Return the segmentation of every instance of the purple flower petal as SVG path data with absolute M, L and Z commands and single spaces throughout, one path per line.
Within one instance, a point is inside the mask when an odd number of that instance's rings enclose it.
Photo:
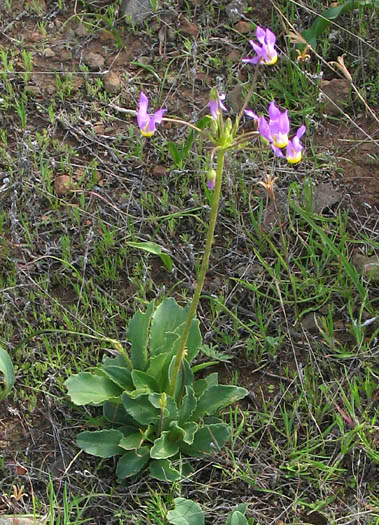
M 147 110 L 149 102 L 147 96 L 141 91 L 140 95 L 138 108 L 137 115 L 137 121 L 140 128 L 141 129 L 145 129 L 148 124 L 149 120 L 149 118 L 147 114 Z
M 259 119 L 258 115 L 251 110 L 247 109 L 245 110 L 245 114 L 249 117 L 254 119 L 255 120 L 259 120 Z
M 259 118 L 259 123 L 258 128 L 259 132 L 264 139 L 271 143 L 273 140 L 269 124 L 265 118 L 264 116 L 263 116 Z
M 284 156 L 284 154 L 283 154 L 281 149 L 277 147 L 272 143 L 271 146 L 274 153 L 277 157 L 279 157 L 283 158 Z
M 266 35 L 266 31 L 262 28 L 263 27 L 257 26 L 256 31 L 256 35 L 257 39 L 261 44 L 265 44 Z
M 269 106 L 268 112 L 269 114 L 270 120 L 274 120 L 278 119 L 281 113 L 279 108 L 276 106 L 275 101 L 272 101 Z
M 303 125 L 297 130 L 296 134 L 296 138 L 297 137 L 300 139 L 302 137 L 306 130 L 306 126 L 304 125 Z
M 160 124 L 163 118 L 164 113 L 168 110 L 165 109 L 159 109 L 152 115 L 148 124 L 148 128 L 147 129 L 149 133 L 153 132 L 153 134 L 156 130 L 156 124 Z

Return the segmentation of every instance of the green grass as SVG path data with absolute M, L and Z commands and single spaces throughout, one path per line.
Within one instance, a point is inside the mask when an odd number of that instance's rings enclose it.
M 256 141 L 249 149 L 228 155 L 223 197 L 210 269 L 198 314 L 205 343 L 232 358 L 215 366 L 223 380 L 249 388 L 249 400 L 223 413 L 233 432 L 228 448 L 206 461 L 194 461 L 192 479 L 172 486 L 154 483 L 146 477 L 127 485 L 116 483 L 112 461 L 100 462 L 76 451 L 75 436 L 99 416 L 96 406 L 88 411 L 69 404 L 63 384 L 69 375 L 89 368 L 114 351 L 107 338 L 119 339 L 127 348 L 126 327 L 134 311 L 152 299 L 173 296 L 184 305 L 192 295 L 209 214 L 210 196 L 205 183 L 209 145 L 197 138 L 190 155 L 175 167 L 165 145 L 165 139 L 183 144 L 188 135 L 179 127 L 162 126 L 149 142 L 140 137 L 133 119 L 112 107 L 135 108 L 140 88 L 150 95 L 152 107 L 167 106 L 171 115 L 196 121 L 204 114 L 209 86 L 216 84 L 227 93 L 239 83 L 246 89 L 253 72 L 248 66 L 224 58 L 234 49 L 244 58 L 250 50 L 247 40 L 254 36 L 240 34 L 226 17 L 223 4 L 209 0 L 201 10 L 189 2 L 169 3 L 202 29 L 197 42 L 186 35 L 158 9 L 153 24 L 128 29 L 117 20 L 115 6 L 96 7 L 88 0 L 74 12 L 70 2 L 59 2 L 60 40 L 66 28 L 82 22 L 95 40 L 102 29 L 112 32 L 115 40 L 103 44 L 114 57 L 128 45 L 131 33 L 145 45 L 122 74 L 123 89 L 119 97 L 104 92 L 102 76 L 89 71 L 76 59 L 48 75 L 56 81 L 54 93 L 35 92 L 39 53 L 53 44 L 49 21 L 35 2 L 21 21 L 31 29 L 40 28 L 42 41 L 26 42 L 19 30 L 1 42 L 0 101 L 2 128 L 0 135 L 0 252 L 1 346 L 8 350 L 16 367 L 16 386 L 0 414 L 0 419 L 14 426 L 12 411 L 17 409 L 27 434 L 20 443 L 10 441 L 0 453 L 0 488 L 6 513 L 48 515 L 48 523 L 167 524 L 166 515 L 178 495 L 201 503 L 208 523 L 223 524 L 230 509 L 240 502 L 248 502 L 249 523 L 349 523 L 355 520 L 370 525 L 378 524 L 378 318 L 378 282 L 362 276 L 351 262 L 355 252 L 373 257 L 379 253 L 376 211 L 344 201 L 318 213 L 313 212 L 314 185 L 329 180 L 340 160 L 324 154 L 311 138 L 317 129 L 329 129 L 318 102 L 320 73 L 332 75 L 326 64 L 345 53 L 345 62 L 367 104 L 374 107 L 378 100 L 374 12 L 362 7 L 338 19 L 336 40 L 323 33 L 310 63 L 297 63 L 294 47 L 282 33 L 287 20 L 298 28 L 307 28 L 323 7 L 314 0 L 303 3 L 284 0 L 278 4 L 283 20 L 273 8 L 270 25 L 278 34 L 282 57 L 275 68 L 262 70 L 249 106 L 262 115 L 273 98 L 290 112 L 292 131 L 304 122 L 307 126 L 305 159 L 296 169 L 286 167 Z M 127 242 L 154 241 L 169 252 L 175 264 L 169 273 L 159 258 L 128 246 Z M 267 172 L 277 175 L 276 192 L 282 230 L 259 184 Z M 156 45 L 161 21 L 177 34 L 174 45 L 167 41 L 166 55 L 159 55 Z M 75 192 L 57 196 L 53 183 L 58 175 L 69 175 L 75 182 Z M 365 108 L 356 96 L 340 120 L 355 119 Z M 30 496 L 17 503 L 11 498 L 13 485 L 24 485 Z M 246 15 L 253 25 L 261 23 L 259 6 L 252 6 Z M 28 469 L 27 479 L 8 467 L 14 459 Z M 10 0 L 3 18 L 9 23 L 19 14 Z M 51 463 L 66 457 L 59 473 L 49 471 Z M 138 65 L 140 55 L 152 54 L 149 68 Z M 164 176 L 153 174 L 156 164 L 167 168 Z M 96 135 L 94 124 L 102 122 L 105 131 Z M 203 356 L 198 365 L 214 357 Z M 74 81 L 83 77 L 81 88 Z

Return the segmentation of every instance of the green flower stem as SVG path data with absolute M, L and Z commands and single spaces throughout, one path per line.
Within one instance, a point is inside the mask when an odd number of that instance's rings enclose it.
M 192 300 L 177 352 L 175 358 L 172 376 L 170 383 L 169 394 L 174 397 L 179 371 L 186 353 L 185 349 L 191 326 L 194 316 L 195 316 L 201 293 L 203 288 L 206 275 L 209 266 L 209 262 L 218 212 L 222 183 L 222 178 L 224 163 L 225 149 L 219 149 L 217 157 L 216 179 L 215 188 L 213 194 L 209 225 L 206 240 L 206 244 L 201 265 L 197 285 Z

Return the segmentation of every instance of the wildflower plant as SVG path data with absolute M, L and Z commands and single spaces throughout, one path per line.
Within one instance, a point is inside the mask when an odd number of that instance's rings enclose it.
M 230 385 L 219 385 L 217 372 L 198 379 L 194 374 L 214 363 L 210 362 L 196 364 L 196 358 L 204 349 L 196 313 L 209 264 L 221 193 L 225 155 L 228 151 L 243 147 L 259 135 L 269 144 L 278 157 L 287 156 L 288 162 L 299 162 L 303 147 L 300 140 L 306 128 L 302 126 L 293 138 L 289 140 L 290 124 L 287 111 L 281 111 L 274 101 L 270 104 L 268 121 L 249 110 L 245 112 L 258 123 L 258 131 L 238 134 L 240 122 L 254 88 L 255 72 L 252 85 L 244 106 L 234 122 L 225 116 L 227 109 L 224 104 L 225 95 L 212 88 L 210 95 L 209 108 L 210 115 L 196 125 L 163 116 L 166 110 L 161 107 L 152 115 L 148 113 L 149 98 L 141 92 L 136 116 L 141 135 L 151 137 L 161 122 L 166 120 L 189 126 L 191 136 L 202 133 L 213 145 L 208 162 L 206 183 L 212 194 L 209 222 L 204 252 L 192 301 L 187 307 L 179 306 L 173 298 L 167 298 L 158 304 L 151 302 L 145 312 L 137 311 L 130 321 L 127 332 L 130 349 L 126 350 L 118 341 L 112 341 L 117 351 L 117 356 L 107 357 L 91 372 L 82 372 L 71 377 L 65 383 L 73 403 L 79 405 L 102 406 L 101 429 L 81 432 L 76 442 L 87 453 L 104 458 L 119 456 L 116 472 L 120 479 L 138 476 L 148 465 L 152 477 L 164 481 L 176 481 L 189 472 L 188 456 L 199 457 L 219 451 L 228 440 L 230 428 L 220 417 L 221 409 L 247 396 L 247 389 Z M 275 47 L 276 37 L 270 30 L 257 27 L 256 34 L 259 44 L 252 43 L 257 57 L 243 60 L 256 66 L 276 64 L 278 54 Z

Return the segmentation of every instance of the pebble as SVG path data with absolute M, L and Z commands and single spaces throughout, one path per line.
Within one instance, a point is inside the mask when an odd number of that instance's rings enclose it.
M 101 70 L 104 66 L 105 60 L 103 56 L 97 53 L 91 52 L 90 52 L 82 57 L 85 64 L 89 67 L 90 70 L 95 71 Z
M 199 29 L 196 24 L 187 21 L 183 19 L 181 23 L 181 30 L 184 35 L 191 36 L 195 38 L 197 38 L 199 34 Z
M 123 0 L 123 1 L 120 7 L 120 12 L 121 16 L 125 17 L 127 21 L 129 20 L 134 23 L 138 25 L 142 24 L 146 18 L 150 16 L 153 12 L 151 2 L 150 0 Z
M 321 90 L 334 102 L 334 104 L 330 101 L 328 99 L 324 99 L 322 106 L 322 110 L 325 114 L 330 115 L 340 115 L 341 113 L 339 109 L 334 105 L 336 104 L 343 110 L 347 106 L 349 102 L 350 96 L 350 84 L 348 80 L 344 79 L 333 79 L 329 81 L 327 80 L 321 80 L 320 85 Z
M 110 71 L 104 75 L 103 82 L 105 91 L 111 94 L 118 94 L 121 90 L 121 82 L 120 75 L 114 71 Z
M 66 195 L 70 192 L 73 187 L 73 183 L 71 177 L 67 175 L 60 175 L 55 178 L 54 185 L 54 189 L 57 196 L 62 196 Z
M 242 21 L 237 22 L 234 27 L 235 30 L 242 34 L 248 34 L 252 32 L 252 31 L 251 27 L 249 23 L 241 20 Z
M 57 56 L 56 55 L 56 53 L 50 48 L 46 48 L 43 53 L 45 57 L 49 58 Z

